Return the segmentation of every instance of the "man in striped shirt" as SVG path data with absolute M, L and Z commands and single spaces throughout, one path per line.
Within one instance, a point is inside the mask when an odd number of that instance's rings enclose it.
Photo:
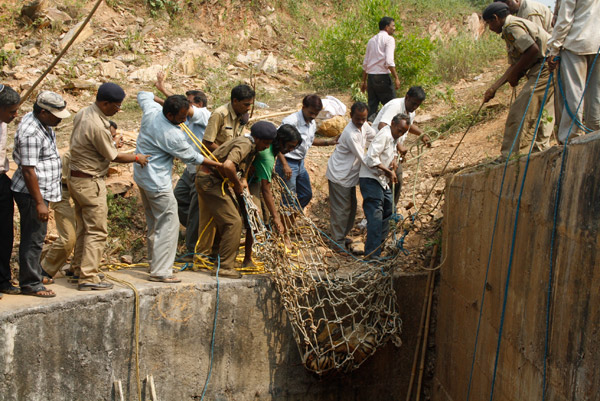
M 16 132 L 13 158 L 19 167 L 14 174 L 11 188 L 20 213 L 21 238 L 19 248 L 19 282 L 22 294 L 40 297 L 54 297 L 56 293 L 45 288 L 42 282 L 42 270 L 40 262 L 42 248 L 46 234 L 49 214 L 48 203 L 61 201 L 61 162 L 56 145 L 56 137 L 53 128 L 70 115 L 66 108 L 66 103 L 61 96 L 53 92 L 44 91 L 39 94 L 31 112 L 24 116 Z

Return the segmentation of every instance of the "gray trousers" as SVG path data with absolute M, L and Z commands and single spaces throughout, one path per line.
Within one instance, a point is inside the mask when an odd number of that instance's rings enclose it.
M 198 238 L 199 218 L 198 196 L 195 184 L 195 173 L 190 173 L 186 168 L 177 183 L 174 189 L 174 195 L 177 201 L 178 207 L 178 214 L 180 223 L 186 228 L 186 247 L 188 253 L 194 253 L 196 244 Z
M 36 204 L 31 195 L 26 193 L 14 192 L 14 198 L 18 206 L 20 217 L 21 237 L 19 247 L 19 284 L 22 290 L 32 292 L 40 291 L 44 289 L 42 282 L 42 268 L 40 262 L 42 249 L 47 231 L 47 222 L 43 222 L 38 219 Z M 49 203 L 45 201 L 47 206 Z
M 355 219 L 357 207 L 356 190 L 355 186 L 348 188 L 332 182 L 328 179 L 329 189 L 330 219 L 330 226 L 333 240 L 344 247 L 344 240 L 353 227 Z
M 172 192 L 152 192 L 144 190 L 145 189 L 139 188 L 148 227 L 147 235 L 148 257 L 151 261 L 150 264 L 150 275 L 153 277 L 159 277 L 163 278 L 172 276 L 172 269 L 176 255 L 177 247 L 179 223 L 177 211 L 177 202 Z
M 584 90 L 588 76 L 594 60 L 595 54 L 587 55 L 578 55 L 566 50 L 562 50 L 560 54 L 560 71 L 564 93 L 570 110 L 574 115 L 583 95 L 583 101 L 577 113 L 578 120 L 583 122 L 585 126 L 593 130 L 600 130 L 600 58 L 596 63 L 590 77 L 589 82 L 584 94 Z M 558 134 L 559 141 L 563 143 L 567 138 L 572 121 L 566 110 L 564 101 L 563 100 L 561 118 Z M 574 123 L 569 137 L 572 138 L 583 133 Z M 584 114 L 585 116 L 584 120 L 581 119 Z

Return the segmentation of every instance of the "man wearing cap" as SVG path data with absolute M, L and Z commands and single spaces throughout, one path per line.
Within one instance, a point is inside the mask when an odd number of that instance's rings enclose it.
M 395 30 L 395 22 L 393 18 L 389 17 L 383 17 L 379 23 L 379 33 L 371 38 L 368 42 L 362 68 L 362 78 L 361 91 L 368 93 L 369 121 L 372 121 L 376 115 L 379 103 L 383 105 L 396 97 L 395 90 L 399 89 L 400 83 L 395 67 L 394 57 L 395 47 L 395 41 L 393 37 Z
M 543 66 L 542 60 L 546 51 L 546 46 L 549 35 L 541 26 L 528 20 L 510 15 L 508 6 L 501 2 L 494 2 L 483 11 L 483 18 L 491 31 L 502 35 L 507 45 L 510 66 L 505 72 L 484 94 L 484 102 L 491 100 L 499 88 L 507 82 L 513 87 L 517 86 L 521 77 L 526 76 L 527 81 L 511 106 L 506 122 L 499 161 L 505 160 L 511 152 L 516 153 L 527 153 L 535 134 L 534 151 L 542 151 L 550 147 L 550 138 L 554 124 L 553 85 L 549 87 L 546 103 L 542 103 L 549 78 L 549 70 Z M 545 116 L 541 119 L 537 132 L 535 132 L 537 120 L 543 108 Z M 527 110 L 524 120 L 522 114 Z
M 120 86 L 111 82 L 100 85 L 94 103 L 78 112 L 74 117 L 73 128 L 70 144 L 71 161 L 68 185 L 75 206 L 77 237 L 72 264 L 74 272 L 73 280 L 78 279 L 78 290 L 103 290 L 112 288 L 112 284 L 102 280 L 99 276 L 99 267 L 107 236 L 107 206 L 105 178 L 107 174 L 110 162 L 127 163 L 137 162 L 141 167 L 147 165 L 147 156 L 142 154 L 119 153 L 111 137 L 109 117 L 117 113 L 126 94 Z
M 154 94 L 150 92 L 139 92 L 137 98 L 143 113 L 139 135 L 137 139 L 137 152 L 150 155 L 150 161 L 146 167 L 134 166 L 134 179 L 139 188 L 148 227 L 148 259 L 150 259 L 150 281 L 173 283 L 182 281 L 172 275 L 172 268 L 176 253 L 179 230 L 179 220 L 177 214 L 177 203 L 172 188 L 173 158 L 177 158 L 188 164 L 217 167 L 222 164 L 207 159 L 186 140 L 186 136 L 179 126 L 186 121 L 190 108 L 190 102 L 182 95 L 172 95 L 165 100 L 163 106 L 154 101 Z
M 273 124 L 262 121 L 256 123 L 252 126 L 250 135 L 237 137 L 226 142 L 217 148 L 213 153 L 219 162 L 223 163 L 222 167 L 216 168 L 204 166 L 199 167 L 196 179 L 196 184 L 199 198 L 200 220 L 201 234 L 199 240 L 199 253 L 210 254 L 212 250 L 215 233 L 219 233 L 220 238 L 216 240 L 214 245 L 217 250 L 220 266 L 219 275 L 234 278 L 240 278 L 241 274 L 235 270 L 235 262 L 242 230 L 242 221 L 233 196 L 230 191 L 228 184 L 233 184 L 233 191 L 240 197 L 247 186 L 247 180 L 248 171 L 257 152 L 267 149 L 277 135 L 277 129 Z M 241 178 L 237 177 L 240 172 Z
M 533 0 L 493 0 L 496 2 L 502 2 L 507 5 L 511 14 L 516 16 L 536 23 L 544 28 L 544 30 L 550 34 L 552 33 L 553 19 L 553 14 L 549 7 L 543 4 Z
M 43 91 L 38 96 L 31 112 L 24 116 L 16 132 L 13 157 L 18 167 L 13 177 L 11 188 L 20 213 L 21 240 L 19 247 L 19 281 L 22 294 L 43 297 L 54 297 L 56 293 L 45 288 L 42 282 L 42 268 L 40 262 L 42 248 L 47 231 L 47 225 L 49 214 L 48 203 L 61 201 L 61 162 L 56 145 L 56 137 L 53 128 L 70 115 L 66 108 L 66 103 L 61 96 L 53 92 Z
M 11 180 L 7 174 L 9 171 L 9 162 L 6 151 L 6 146 L 8 134 L 7 125 L 15 119 L 18 113 L 20 102 L 20 97 L 18 93 L 10 87 L 6 85 L 0 84 L 0 238 L 3 238 L 0 242 L 0 293 L 15 294 L 19 294 L 19 289 L 11 284 L 11 277 L 10 260 L 12 251 L 13 239 L 13 218 L 14 206 L 13 197 L 11 189 Z

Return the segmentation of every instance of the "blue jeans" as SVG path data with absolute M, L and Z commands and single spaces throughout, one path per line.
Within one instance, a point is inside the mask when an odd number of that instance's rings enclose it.
M 297 196 L 300 208 L 302 209 L 306 207 L 312 198 L 312 190 L 309 175 L 304 166 L 304 160 L 297 160 L 286 158 L 288 164 L 292 171 L 292 175 L 290 180 L 285 180 L 282 164 L 277 160 L 275 169 L 277 173 L 285 182 L 290 191 Z M 288 205 L 292 204 L 297 206 L 297 204 L 289 195 L 285 194 L 282 197 L 285 204 Z
M 389 220 L 392 214 L 392 204 L 393 200 L 391 190 L 383 188 L 377 180 L 370 178 L 360 178 L 360 188 L 363 199 L 363 208 L 367 221 L 367 238 L 365 246 L 365 255 L 372 258 L 380 256 L 382 249 L 382 245 L 387 236 L 389 228 Z
M 33 292 L 40 291 L 44 289 L 42 282 L 42 268 L 40 262 L 42 250 L 47 230 L 47 222 L 43 222 L 39 220 L 35 201 L 28 193 L 13 192 L 14 198 L 18 206 L 20 217 L 21 234 L 19 248 L 19 284 L 22 290 Z M 45 201 L 46 205 L 49 203 Z

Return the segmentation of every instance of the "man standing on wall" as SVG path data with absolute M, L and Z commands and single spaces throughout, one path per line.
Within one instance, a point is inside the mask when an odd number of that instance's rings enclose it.
M 395 29 L 395 22 L 393 18 L 389 17 L 383 17 L 379 23 L 379 33 L 371 38 L 368 42 L 363 64 L 361 91 L 368 93 L 369 121 L 373 121 L 376 115 L 379 103 L 383 105 L 397 96 L 395 90 L 400 88 L 400 81 L 396 72 L 394 59 L 395 43 L 393 36 Z
M 108 82 L 101 85 L 98 89 L 95 102 L 89 106 L 80 110 L 75 116 L 73 122 L 73 130 L 70 142 L 70 151 L 71 157 L 70 172 L 67 183 L 75 208 L 77 237 L 72 264 L 74 272 L 73 279 L 78 279 L 78 290 L 110 290 L 114 285 L 100 278 L 100 263 L 108 234 L 107 221 L 108 206 L 105 179 L 111 162 L 124 163 L 137 163 L 141 166 L 148 164 L 147 156 L 140 154 L 121 153 L 117 150 L 110 131 L 109 117 L 117 113 L 126 94 L 119 85 Z
M 11 277 L 10 260 L 12 251 L 13 239 L 13 218 L 14 206 L 13 197 L 11 189 L 11 180 L 7 174 L 9 171 L 9 162 L 6 151 L 7 136 L 8 136 L 7 124 L 13 121 L 17 116 L 20 103 L 20 95 L 9 86 L 0 84 L 0 238 L 3 238 L 0 242 L 0 293 L 13 294 L 19 294 L 19 289 L 11 284 Z
M 548 65 L 551 71 L 560 67 L 559 75 L 565 98 L 561 104 L 562 108 L 561 120 L 558 132 L 558 139 L 562 143 L 566 142 L 574 115 L 580 122 L 585 115 L 585 126 L 592 131 L 600 130 L 600 61 L 597 56 L 600 46 L 600 38 L 597 25 L 600 21 L 600 2 L 596 0 L 562 0 L 552 35 L 548 42 L 549 55 L 547 59 Z M 579 125 L 573 125 L 571 137 L 581 133 Z M 583 100 L 578 109 L 582 96 Z
M 52 128 L 58 125 L 62 119 L 70 116 L 63 98 L 54 92 L 44 91 L 38 95 L 32 111 L 24 116 L 17 130 L 13 157 L 18 167 L 13 177 L 11 189 L 19 209 L 21 233 L 19 249 L 19 282 L 22 294 L 44 297 L 55 297 L 54 291 L 45 288 L 42 282 L 41 252 L 46 235 L 49 216 L 48 203 L 61 201 L 61 171 L 62 167 L 56 144 L 56 135 Z

